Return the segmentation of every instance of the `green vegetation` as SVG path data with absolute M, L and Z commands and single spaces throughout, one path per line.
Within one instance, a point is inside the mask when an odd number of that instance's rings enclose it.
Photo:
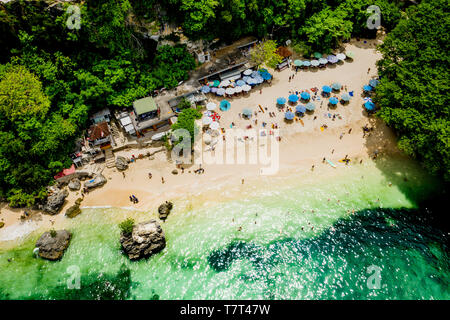
M 258 44 L 252 49 L 251 53 L 250 58 L 253 63 L 258 66 L 265 64 L 270 67 L 273 68 L 282 61 L 282 57 L 276 53 L 278 46 L 275 40 L 268 40 L 259 44 Z
M 50 232 L 50 236 L 53 238 L 57 236 L 57 232 L 53 229 L 51 229 Z
M 450 61 L 448 53 L 450 48 L 450 38 L 448 32 L 450 17 L 448 11 L 448 3 L 438 0 L 425 0 L 420 5 L 412 7 L 407 10 L 406 15 L 386 38 L 380 49 L 383 54 L 384 58 L 377 63 L 382 80 L 376 91 L 376 101 L 382 109 L 376 114 L 389 125 L 395 128 L 399 136 L 399 147 L 408 154 L 422 161 L 429 170 L 444 177 L 446 181 L 450 181 L 450 124 L 449 77 Z
M 119 227 L 121 231 L 121 233 L 126 234 L 131 234 L 135 225 L 135 221 L 131 218 L 128 218 L 119 224 Z
M 172 125 L 171 129 L 174 131 L 178 129 L 184 129 L 188 131 L 190 136 L 190 140 L 191 146 L 194 142 L 194 138 L 198 131 L 198 129 L 195 125 L 195 120 L 201 118 L 202 116 L 201 112 L 199 111 L 200 107 L 194 108 L 188 108 L 183 110 L 178 116 L 177 122 Z M 175 133 L 173 133 L 176 139 L 175 145 L 183 142 L 182 136 L 179 136 Z

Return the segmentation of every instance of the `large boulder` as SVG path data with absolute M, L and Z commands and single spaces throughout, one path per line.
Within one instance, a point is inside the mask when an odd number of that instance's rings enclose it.
M 73 179 L 69 182 L 68 187 L 71 191 L 75 191 L 80 190 L 81 186 L 81 183 L 79 179 L 78 178 L 74 178 L 76 179 Z
M 160 224 L 155 220 L 153 219 L 149 221 L 140 223 L 134 226 L 132 233 L 122 233 L 120 237 L 120 242 L 124 251 L 131 260 L 135 260 L 148 257 L 160 251 L 165 248 L 165 236 Z
M 128 161 L 125 157 L 121 156 L 117 156 L 115 162 L 115 164 L 118 170 L 124 170 L 128 168 Z
M 81 212 L 81 208 L 80 210 L 79 203 L 78 205 L 77 203 L 73 205 L 66 210 L 65 215 L 69 218 L 73 218 L 80 214 Z
M 89 180 L 84 183 L 84 187 L 91 189 L 104 185 L 107 181 L 107 180 L 102 174 L 98 174 L 91 180 Z
M 171 211 L 173 207 L 173 204 L 170 202 L 166 201 L 166 202 L 160 205 L 158 209 L 159 217 L 162 221 L 166 220 Z
M 54 231 L 46 232 L 40 237 L 36 243 L 36 246 L 39 250 L 39 257 L 49 260 L 57 260 L 61 259 L 65 251 L 69 245 L 71 237 L 71 233 L 65 230 L 60 230 L 58 231 Z
M 55 192 L 47 198 L 47 201 L 43 208 L 44 211 L 52 215 L 58 214 L 65 201 L 65 199 L 68 195 L 69 193 L 68 191 L 64 189 L 65 190 L 60 190 Z

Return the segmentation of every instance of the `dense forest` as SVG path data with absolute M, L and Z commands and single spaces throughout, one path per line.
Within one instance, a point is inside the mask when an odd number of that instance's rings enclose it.
M 381 11 L 381 23 L 389 35 L 381 49 L 385 57 L 379 64 L 383 79 L 376 98 L 381 107 L 380 116 L 399 131 L 401 148 L 426 162 L 433 172 L 443 171 L 449 180 L 450 161 L 448 145 L 448 101 L 445 93 L 448 86 L 448 1 L 428 0 L 417 6 L 407 1 L 369 0 L 129 0 L 45 1 L 13 0 L 0 5 L 0 199 L 6 199 L 14 206 L 29 206 L 46 197 L 45 187 L 52 181 L 53 175 L 71 164 L 69 155 L 73 150 L 75 141 L 86 127 L 89 113 L 107 106 L 111 108 L 129 108 L 135 99 L 147 96 L 154 90 L 162 87 L 173 88 L 181 81 L 187 79 L 189 71 L 196 67 L 196 61 L 182 44 L 158 46 L 148 35 L 169 23 L 181 26 L 184 34 L 192 40 L 202 39 L 208 41 L 219 38 L 223 44 L 248 35 L 272 39 L 280 43 L 290 39 L 296 52 L 309 56 L 313 51 L 329 52 L 351 37 L 374 37 L 376 30 L 367 28 L 367 20 L 372 14 L 366 10 L 371 5 L 377 5 Z M 78 5 L 80 20 L 72 19 L 75 11 L 68 10 L 70 5 Z M 176 40 L 178 36 L 172 35 L 167 39 Z M 436 17 L 440 17 L 440 23 L 436 23 Z

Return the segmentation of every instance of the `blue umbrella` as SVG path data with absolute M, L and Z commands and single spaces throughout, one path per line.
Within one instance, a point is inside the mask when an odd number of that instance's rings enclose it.
M 292 93 L 289 97 L 289 101 L 291 102 L 295 102 L 294 103 L 298 101 L 299 99 L 299 97 L 297 95 L 293 94 Z
M 311 62 L 307 60 L 303 61 L 303 66 L 304 66 L 308 67 L 311 66 Z
M 342 87 L 343 86 L 339 83 L 333 83 L 331 87 L 335 90 L 340 90 Z
M 245 109 L 243 109 L 242 113 L 244 116 L 251 117 L 252 115 L 252 110 L 251 110 L 247 108 Z
M 239 80 L 235 83 L 239 86 L 242 86 L 246 84 L 246 82 L 242 80 Z
M 307 110 L 311 111 L 315 109 L 315 107 L 314 103 L 310 102 L 306 104 L 305 107 Z
M 229 101 L 225 100 L 222 100 L 220 103 L 220 108 L 222 111 L 226 111 L 230 109 L 231 105 Z
M 302 99 L 306 100 L 310 99 L 310 95 L 309 93 L 304 91 L 305 92 L 300 93 L 302 94 L 300 95 Z
M 334 63 L 338 62 L 338 58 L 334 55 L 329 55 L 328 54 L 327 59 L 330 63 Z
M 256 82 L 255 78 L 250 78 L 252 77 L 248 78 L 246 82 L 248 83 L 246 84 L 252 85 L 256 84 Z
M 209 93 L 211 90 L 212 89 L 208 86 L 203 86 L 201 89 L 202 92 L 205 93 Z
M 338 98 L 334 97 L 331 97 L 329 100 L 330 103 L 334 105 L 336 105 L 338 102 L 339 101 Z
M 375 109 L 375 104 L 373 102 L 369 101 L 367 101 L 364 105 L 367 111 L 368 110 L 370 111 Z
M 261 74 L 257 71 L 253 71 L 251 74 L 251 77 L 254 78 L 260 75 Z
M 349 101 L 350 99 L 350 95 L 346 93 L 344 93 L 341 97 L 342 100 L 345 101 Z
M 277 100 L 277 104 L 282 105 L 286 103 L 286 98 L 282 97 L 279 97 Z
M 287 120 L 291 120 L 294 119 L 295 115 L 293 112 L 288 111 L 288 112 L 285 113 L 285 117 Z
M 266 80 L 266 81 L 271 79 L 273 77 L 267 72 L 263 73 L 261 75 L 264 80 Z
M 373 88 L 369 85 L 365 85 L 363 88 L 364 91 L 371 91 L 372 89 Z
M 369 85 L 374 88 L 378 85 L 380 81 L 376 79 L 372 79 L 369 81 Z
M 305 106 L 301 105 L 298 105 L 296 108 L 296 112 L 299 113 L 305 113 L 306 109 Z
M 328 93 L 330 93 L 332 90 L 333 89 L 329 86 L 326 85 L 322 87 L 323 92 Z

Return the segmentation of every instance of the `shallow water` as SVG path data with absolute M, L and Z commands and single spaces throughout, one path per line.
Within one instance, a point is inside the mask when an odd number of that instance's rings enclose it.
M 131 262 L 120 251 L 118 222 L 130 216 L 138 222 L 154 217 L 154 213 L 141 212 L 119 209 L 85 209 L 81 215 L 68 222 L 67 229 L 73 232 L 73 239 L 62 260 L 56 263 L 32 257 L 32 249 L 40 233 L 34 232 L 14 249 L 0 251 L 0 298 L 5 299 L 275 299 L 449 299 L 450 270 L 446 234 L 428 222 L 429 212 L 415 209 L 418 203 L 439 188 L 436 182 L 425 174 L 413 163 L 393 160 L 388 162 L 346 168 L 341 175 L 330 181 L 307 181 L 294 176 L 279 183 L 257 188 L 249 187 L 239 198 L 229 199 L 227 190 L 223 191 L 224 199 L 209 199 L 204 195 L 194 199 L 181 198 L 176 201 L 174 210 L 162 226 L 166 234 L 167 246 L 162 252 L 146 260 Z M 68 284 L 75 283 L 74 271 L 79 269 L 81 289 L 69 289 Z

